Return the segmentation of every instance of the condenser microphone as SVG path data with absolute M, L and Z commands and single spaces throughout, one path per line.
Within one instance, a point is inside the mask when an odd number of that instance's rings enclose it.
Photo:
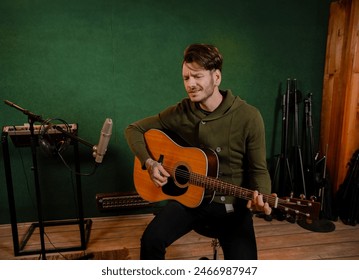
M 98 145 L 93 146 L 93 155 L 95 158 L 95 162 L 99 164 L 100 163 L 102 163 L 103 158 L 107 150 L 107 148 L 112 132 L 112 127 L 113 123 L 111 118 L 107 118 L 104 123 L 101 131 L 99 140 Z

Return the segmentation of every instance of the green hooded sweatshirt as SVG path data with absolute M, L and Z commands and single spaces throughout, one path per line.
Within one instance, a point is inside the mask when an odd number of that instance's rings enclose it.
M 181 102 L 166 109 L 157 115 L 146 118 L 133 123 L 128 126 L 125 131 L 125 135 L 130 148 L 143 165 L 150 156 L 147 150 L 143 134 L 150 129 L 157 129 L 174 132 L 190 146 L 211 149 L 216 152 L 219 162 L 218 179 L 235 185 L 254 190 L 258 190 L 261 193 L 270 194 L 271 190 L 271 182 L 267 166 L 264 122 L 260 113 L 256 108 L 248 104 L 238 96 L 234 96 L 230 90 L 220 91 L 224 98 L 222 102 L 214 111 L 209 113 L 201 110 L 198 104 L 191 102 L 189 98 L 184 98 Z

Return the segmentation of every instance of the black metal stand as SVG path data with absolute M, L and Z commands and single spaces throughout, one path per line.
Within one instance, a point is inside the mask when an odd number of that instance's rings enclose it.
M 296 195 L 294 196 L 302 195 L 306 196 L 307 191 L 306 187 L 303 164 L 302 151 L 299 141 L 299 112 L 298 108 L 299 98 L 297 88 L 297 83 L 296 79 L 287 79 L 287 85 L 286 92 L 283 96 L 282 103 L 282 132 L 281 153 L 277 160 L 275 167 L 273 178 L 273 191 L 277 193 L 280 196 Z M 292 131 L 291 129 L 290 122 L 292 119 L 294 123 Z M 292 158 L 291 160 L 289 150 L 293 148 Z M 293 146 L 289 147 L 289 142 L 293 142 Z M 279 187 L 278 185 L 277 179 L 279 173 Z
M 36 149 L 36 140 L 37 138 L 35 134 L 31 135 L 31 144 L 36 195 L 38 222 L 31 224 L 21 241 L 19 239 L 16 208 L 11 166 L 8 143 L 8 133 L 3 131 L 2 134 L 2 144 L 7 187 L 8 199 L 10 214 L 10 219 L 12 232 L 14 252 L 14 256 L 37 254 L 41 254 L 41 259 L 46 259 L 46 253 L 70 251 L 85 250 L 89 239 L 92 222 L 90 219 L 84 219 L 81 182 L 81 176 L 76 174 L 77 205 L 78 219 L 57 221 L 44 221 L 42 211 L 41 191 L 39 181 L 39 176 L 37 164 Z M 46 248 L 44 239 L 45 227 L 52 226 L 61 226 L 63 225 L 78 225 L 80 234 L 80 243 L 78 246 L 74 246 L 58 248 Z M 27 250 L 26 246 L 36 228 L 39 228 L 40 238 L 40 248 L 38 249 Z M 80 163 L 78 154 L 79 154 L 77 141 L 72 141 L 75 158 L 75 168 L 77 173 L 80 173 Z
M 299 142 L 299 109 L 298 111 L 299 98 L 297 88 L 297 82 L 295 78 L 292 83 L 293 83 L 293 99 L 294 107 L 294 140 L 295 144 L 294 149 L 295 149 L 294 154 L 294 175 L 297 194 L 305 195 L 303 196 L 307 198 L 307 194 L 306 185 L 304 172 L 302 152 L 301 146 Z
M 30 125 L 30 133 L 31 137 L 30 138 L 31 146 L 32 160 L 33 164 L 32 169 L 34 173 L 34 177 L 36 196 L 37 207 L 38 217 L 38 225 L 40 233 L 40 241 L 41 253 L 42 259 L 46 259 L 46 253 L 44 237 L 44 227 L 42 211 L 42 205 L 41 192 L 39 182 L 39 178 L 37 161 L 36 146 L 36 140 L 34 132 L 34 122 L 37 120 L 29 115 L 29 117 L 28 121 Z
M 13 184 L 11 167 L 8 143 L 8 133 L 3 130 L 1 139 L 2 143 L 5 170 L 11 223 L 14 251 L 15 256 L 35 254 L 41 254 L 41 258 L 46 260 L 46 253 L 51 252 L 59 252 L 79 250 L 85 250 L 89 239 L 92 221 L 89 219 L 85 220 L 83 211 L 82 190 L 81 186 L 80 167 L 78 142 L 82 142 L 89 146 L 93 146 L 74 135 L 65 133 L 66 135 L 71 137 L 74 149 L 76 176 L 77 202 L 78 219 L 74 220 L 52 221 L 43 221 L 41 189 L 39 182 L 39 175 L 37 161 L 37 156 L 36 152 L 37 148 L 37 137 L 34 132 L 34 122 L 38 121 L 43 122 L 40 116 L 34 114 L 14 104 L 7 101 L 7 104 L 21 111 L 28 116 L 30 135 L 30 145 L 31 147 L 34 177 L 36 196 L 38 222 L 32 224 L 26 233 L 23 239 L 19 242 L 15 201 Z M 79 226 L 80 236 L 80 245 L 60 248 L 46 248 L 44 239 L 45 231 L 44 232 L 45 227 L 50 226 L 72 225 L 73 224 Z M 34 231 L 38 226 L 40 234 L 40 248 L 33 250 L 26 250 L 26 245 Z M 55 128 L 63 132 L 62 128 L 55 125 Z
M 291 86 L 291 80 L 288 78 L 286 92 L 283 96 L 282 101 L 282 124 L 281 147 L 281 153 L 278 157 L 276 163 L 273 177 L 272 179 L 273 189 L 272 191 L 276 192 L 280 196 L 287 196 L 293 189 L 291 171 L 288 155 L 288 147 L 289 113 L 290 100 Z M 289 182 L 289 191 L 287 186 L 287 182 Z M 279 177 L 279 181 L 277 178 Z M 278 185 L 277 179 L 279 183 Z
M 312 94 L 309 92 L 308 97 L 304 100 L 305 108 L 305 129 L 304 133 L 305 139 L 304 143 L 309 143 L 309 150 L 307 146 L 307 158 L 310 160 L 307 163 L 307 178 L 309 187 L 308 191 L 309 195 L 314 197 L 319 200 L 321 204 L 320 215 L 320 219 L 312 221 L 300 220 L 296 223 L 302 227 L 308 230 L 319 232 L 330 232 L 335 230 L 335 224 L 327 218 L 328 206 L 329 201 L 327 201 L 330 196 L 330 194 L 328 198 L 327 192 L 331 192 L 327 183 L 326 172 L 326 164 L 327 152 L 326 150 L 325 155 L 322 159 L 324 160 L 324 166 L 322 171 L 319 175 L 318 164 L 322 160 L 316 161 L 316 157 L 314 154 L 314 141 L 313 132 L 312 109 Z M 331 213 L 331 209 L 329 212 Z

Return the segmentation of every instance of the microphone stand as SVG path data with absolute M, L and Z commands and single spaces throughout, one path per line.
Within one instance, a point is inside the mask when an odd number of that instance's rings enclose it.
M 299 143 L 299 121 L 298 102 L 299 104 L 298 98 L 297 83 L 296 79 L 293 80 L 294 88 L 293 92 L 294 98 L 294 122 L 294 135 L 295 147 L 294 162 L 295 182 L 296 182 L 298 186 L 300 182 L 301 184 L 301 189 L 297 190 L 299 194 L 302 190 L 305 197 L 307 196 L 306 187 L 303 164 L 302 153 L 301 147 Z M 300 181 L 299 183 L 298 177 L 300 177 Z
M 42 123 L 46 121 L 39 115 L 37 115 L 23 108 L 22 108 L 14 103 L 11 102 L 7 100 L 4 100 L 4 103 L 22 112 L 29 117 L 29 119 L 33 120 L 33 122 L 37 122 L 35 121 Z M 49 123 L 52 127 L 69 137 L 89 147 L 93 148 L 95 145 L 92 144 L 69 132 L 61 127 L 54 124 Z M 31 122 L 29 121 L 30 126 L 31 126 Z
M 272 184 L 274 188 L 278 188 L 277 190 L 278 196 L 286 196 L 293 192 L 293 185 L 291 173 L 288 156 L 288 141 L 289 119 L 290 100 L 291 86 L 291 80 L 287 78 L 287 84 L 286 93 L 282 97 L 282 121 L 281 144 L 281 151 L 280 155 L 277 160 L 275 169 L 273 177 L 273 182 Z M 279 175 L 279 186 L 277 187 L 277 183 L 276 180 Z M 288 188 L 287 183 L 290 183 Z
M 33 164 L 32 169 L 34 173 L 34 178 L 37 206 L 38 223 L 39 227 L 40 239 L 40 246 L 41 258 L 46 261 L 46 252 L 44 236 L 44 222 L 42 208 L 42 200 L 39 179 L 39 174 L 37 162 L 36 136 L 34 132 L 34 123 L 38 122 L 42 123 L 46 121 L 39 115 L 37 115 L 5 99 L 5 104 L 15 108 L 23 113 L 28 116 L 28 120 L 30 133 L 30 140 L 32 159 Z M 94 147 L 94 145 L 63 129 L 59 126 L 53 124 L 52 127 L 63 133 L 67 136 L 92 148 Z

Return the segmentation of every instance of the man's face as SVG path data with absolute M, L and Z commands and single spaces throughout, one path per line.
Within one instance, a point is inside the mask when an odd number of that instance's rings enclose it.
M 188 93 L 188 95 L 192 102 L 198 102 L 203 103 L 212 96 L 215 90 L 219 86 L 220 78 L 220 70 L 206 70 L 195 62 L 189 63 L 184 62 L 182 69 L 182 75 L 186 92 Z

